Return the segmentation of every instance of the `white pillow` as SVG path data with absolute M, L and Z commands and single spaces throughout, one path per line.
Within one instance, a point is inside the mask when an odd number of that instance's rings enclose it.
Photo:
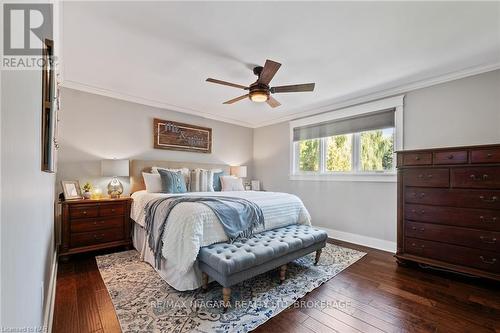
M 221 176 L 220 179 L 221 179 L 222 191 L 244 191 L 244 188 L 243 183 L 241 178 L 238 178 L 234 176 Z
M 158 171 L 158 169 L 160 169 L 173 172 L 181 172 L 181 173 L 184 177 L 186 185 L 186 187 L 188 190 L 189 192 L 190 186 L 190 170 L 187 168 L 176 168 L 178 169 L 166 168 L 159 167 L 153 166 L 155 167 L 152 167 L 151 173 L 155 174 L 159 174 Z
M 157 173 L 146 173 L 144 172 L 142 173 L 147 193 L 161 193 L 162 191 L 162 187 L 161 176 Z

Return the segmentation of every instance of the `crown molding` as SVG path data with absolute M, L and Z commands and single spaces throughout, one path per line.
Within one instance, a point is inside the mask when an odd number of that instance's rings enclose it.
M 302 118 L 320 114 L 326 112 L 333 111 L 360 104 L 365 103 L 392 96 L 397 95 L 451 81 L 500 69 L 500 62 L 497 63 L 468 68 L 463 70 L 451 72 L 446 74 L 398 86 L 392 88 L 374 92 L 369 94 L 361 95 L 344 99 L 340 98 L 326 105 L 312 109 L 300 111 L 270 121 L 259 123 L 253 127 L 256 128 L 267 126 L 288 121 L 297 120 Z
M 65 88 L 76 90 L 121 100 L 153 107 L 192 115 L 204 118 L 223 122 L 245 127 L 250 128 L 255 128 L 254 124 L 249 123 L 215 114 L 182 107 L 159 101 L 128 94 L 121 93 L 114 90 L 106 89 L 81 83 L 79 82 L 68 80 L 61 81 L 61 86 Z
M 500 62 L 479 66 L 453 72 L 427 79 L 421 80 L 391 88 L 353 97 L 336 99 L 331 103 L 311 109 L 306 109 L 299 111 L 268 121 L 254 124 L 223 116 L 206 112 L 174 105 L 159 101 L 122 93 L 109 89 L 102 88 L 70 80 L 64 80 L 61 72 L 61 86 L 67 88 L 140 104 L 154 107 L 188 114 L 250 128 L 257 128 L 303 118 L 360 104 L 400 94 L 467 77 L 500 69 Z M 62 64 L 62 72 L 64 72 L 64 64 Z

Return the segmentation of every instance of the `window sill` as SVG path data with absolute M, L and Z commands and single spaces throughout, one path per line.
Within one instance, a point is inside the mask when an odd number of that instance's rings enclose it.
M 289 176 L 289 180 L 296 181 L 337 181 L 360 182 L 397 182 L 397 177 L 396 173 L 371 173 L 369 174 L 294 174 Z

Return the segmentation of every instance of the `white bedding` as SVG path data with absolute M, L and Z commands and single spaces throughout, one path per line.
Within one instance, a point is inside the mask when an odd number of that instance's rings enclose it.
M 168 218 L 163 238 L 162 254 L 165 259 L 165 266 L 160 269 L 169 271 L 167 282 L 177 290 L 192 290 L 201 286 L 201 277 L 197 267 L 196 260 L 200 247 L 228 240 L 219 221 L 211 209 L 204 204 L 193 202 L 184 202 L 177 205 L 171 212 Z M 229 196 L 243 198 L 254 202 L 262 209 L 265 221 L 265 228 L 259 228 L 255 232 L 272 229 L 292 224 L 305 224 L 310 225 L 310 216 L 302 202 L 298 197 L 286 193 L 255 191 L 237 191 L 233 192 L 200 192 L 177 194 L 177 195 L 212 196 Z M 161 197 L 172 196 L 176 194 L 148 193 L 144 191 L 139 191 L 132 194 L 133 202 L 131 212 L 131 217 L 139 226 L 144 226 L 145 220 L 145 213 L 144 209 L 148 202 Z M 136 248 L 143 253 L 144 244 L 140 245 L 136 244 Z

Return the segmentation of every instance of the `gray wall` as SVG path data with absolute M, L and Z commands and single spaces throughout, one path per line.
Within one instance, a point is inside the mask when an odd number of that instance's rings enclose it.
M 41 72 L 33 70 L 2 71 L 1 132 L 1 289 L 1 327 L 16 327 L 41 326 L 43 321 L 43 311 L 42 298 L 48 298 L 47 292 L 54 255 L 53 227 L 54 187 L 55 176 L 40 171 L 41 123 Z
M 60 126 L 59 141 L 60 145 L 58 169 L 58 180 L 79 180 L 81 185 L 86 181 L 90 181 L 102 188 L 104 193 L 109 179 L 100 177 L 100 160 L 113 158 L 126 159 L 164 160 L 215 163 L 234 165 L 248 165 L 249 178 L 252 172 L 253 134 L 252 129 L 181 113 L 142 105 L 70 89 L 62 89 L 62 109 L 60 113 Z M 211 154 L 172 151 L 153 149 L 153 118 L 157 118 L 183 122 L 212 128 L 213 144 Z M 128 192 L 129 182 L 126 178 L 122 180 Z
M 311 213 L 314 224 L 335 230 L 370 237 L 388 242 L 396 242 L 396 183 L 324 181 L 292 181 L 288 179 L 290 155 L 289 123 L 276 124 L 254 130 L 254 176 L 262 181 L 265 189 L 275 191 L 283 191 L 296 194 L 302 199 Z M 408 149 L 477 144 L 500 143 L 500 71 L 495 71 L 406 93 L 404 112 L 404 148 Z

